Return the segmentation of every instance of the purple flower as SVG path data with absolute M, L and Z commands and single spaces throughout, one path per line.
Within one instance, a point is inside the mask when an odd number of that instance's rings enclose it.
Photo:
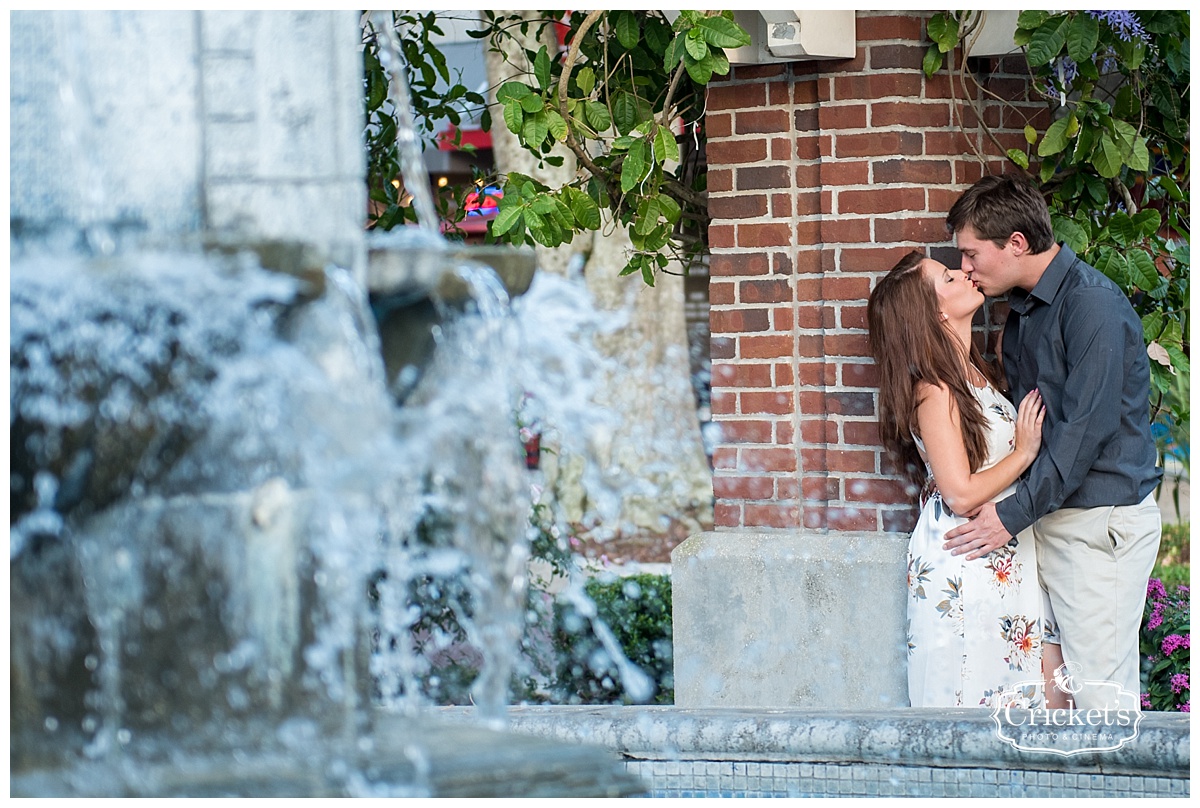
M 1177 588 L 1177 594 L 1186 594 L 1190 593 L 1190 587 L 1187 585 L 1179 585 Z
M 1190 701 L 1189 703 L 1185 703 L 1180 706 L 1179 710 L 1182 712 L 1190 712 Z
M 1156 610 L 1155 611 L 1148 620 L 1146 624 L 1146 629 L 1151 631 L 1158 628 L 1163 623 L 1161 611 Z
M 1173 693 L 1179 694 L 1185 690 L 1190 690 L 1189 675 L 1186 673 L 1179 673 L 1172 676 L 1170 680 L 1170 685 Z
M 1130 42 L 1136 37 L 1145 41 L 1147 37 L 1145 30 L 1138 19 L 1130 10 L 1111 10 L 1109 11 L 1087 11 L 1089 15 L 1098 20 L 1107 24 L 1123 41 Z
M 1148 583 L 1147 590 L 1147 595 L 1152 598 L 1164 598 L 1168 595 L 1161 579 L 1155 578 L 1151 578 Z
M 1141 703 L 1141 708 L 1148 709 L 1152 708 L 1152 703 L 1149 694 L 1143 692 L 1140 697 Z
M 1180 648 L 1190 648 L 1190 633 L 1186 638 L 1177 634 L 1171 634 L 1164 638 L 1161 648 L 1165 655 L 1170 656 L 1172 652 Z

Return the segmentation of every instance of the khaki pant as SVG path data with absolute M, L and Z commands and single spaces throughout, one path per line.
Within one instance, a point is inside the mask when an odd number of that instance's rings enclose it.
M 1075 708 L 1137 707 L 1140 684 L 1139 635 L 1148 579 L 1157 557 L 1161 533 L 1161 515 L 1152 494 L 1135 506 L 1060 509 L 1039 519 L 1033 527 L 1041 583 L 1050 597 L 1062 642 L 1063 659 L 1075 673 L 1074 684 L 1081 689 L 1074 693 Z M 1135 695 L 1120 697 L 1114 706 L 1119 688 Z M 1101 685 L 1086 683 L 1107 682 L 1113 684 Z

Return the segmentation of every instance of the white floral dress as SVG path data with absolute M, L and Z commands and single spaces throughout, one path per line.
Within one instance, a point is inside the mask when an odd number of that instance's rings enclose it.
M 1041 680 L 1041 654 L 1043 642 L 1058 642 L 1048 599 L 1039 584 L 1032 533 L 1029 529 L 983 558 L 968 561 L 941 548 L 947 531 L 967 521 L 951 512 L 935 487 L 925 500 L 910 542 L 908 554 L 908 676 L 910 705 L 918 707 L 994 706 L 1004 690 L 1004 701 L 1018 707 L 1042 706 L 1044 695 L 1040 685 L 1013 689 L 1019 683 Z M 992 466 L 1014 449 L 1016 408 L 990 385 L 975 390 L 987 421 L 988 456 L 981 469 Z M 996 501 L 1013 493 L 1012 485 L 992 499 Z

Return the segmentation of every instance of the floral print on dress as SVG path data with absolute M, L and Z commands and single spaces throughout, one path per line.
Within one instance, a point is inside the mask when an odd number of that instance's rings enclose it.
M 1042 639 L 1039 630 L 1040 619 L 1018 615 L 1014 616 L 1006 615 L 1000 619 L 1001 636 L 1008 645 L 1008 655 L 1003 658 L 1012 670 L 1028 671 L 1040 668 Z
M 1044 702 L 1040 671 L 1042 646 L 1055 632 L 1042 621 L 1052 618 L 1038 582 L 1035 547 L 1026 534 L 983 557 L 967 561 L 964 555 L 955 556 L 943 548 L 947 531 L 966 522 L 945 506 L 934 479 L 922 491 L 920 516 L 908 543 L 906 638 L 910 703 L 915 707 L 978 707 L 1003 702 L 1018 708 L 1040 707 Z M 987 426 L 985 433 L 988 451 L 980 470 L 995 464 L 1011 451 L 1015 432 L 1015 408 L 992 387 L 975 388 Z M 1011 494 L 1012 486 L 996 498 Z
M 926 599 L 926 594 L 924 588 L 924 584 L 929 582 L 933 567 L 925 562 L 918 556 L 914 557 L 910 555 L 908 563 L 908 588 L 912 599 Z
M 941 616 L 949 620 L 953 628 L 955 636 L 962 637 L 964 633 L 964 617 L 962 595 L 962 582 L 961 577 L 952 577 L 947 579 L 948 588 L 942 590 L 948 597 L 937 604 L 937 609 Z
M 1022 566 L 1016 555 L 1015 548 L 1006 545 L 994 550 L 986 556 L 986 567 L 990 574 L 990 582 L 997 591 L 1003 594 L 1014 590 L 1020 586 L 1022 579 Z

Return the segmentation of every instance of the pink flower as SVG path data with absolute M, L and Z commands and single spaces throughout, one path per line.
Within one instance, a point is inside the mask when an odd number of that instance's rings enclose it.
M 1161 580 L 1156 578 L 1151 578 L 1148 583 L 1147 590 L 1147 595 L 1152 598 L 1165 598 L 1167 594 L 1166 590 Z
M 1170 656 L 1172 652 L 1180 648 L 1190 648 L 1190 633 L 1186 638 L 1177 634 L 1172 634 L 1163 639 L 1161 648 L 1165 655 Z
M 1182 704 L 1179 708 L 1181 712 L 1190 712 L 1190 702 Z
M 1145 709 L 1149 709 L 1153 706 L 1148 693 L 1142 693 L 1140 697 L 1141 703 L 1141 707 Z
M 1179 694 L 1185 690 L 1190 690 L 1189 675 L 1186 673 L 1179 673 L 1172 676 L 1170 680 L 1170 685 L 1173 693 Z

